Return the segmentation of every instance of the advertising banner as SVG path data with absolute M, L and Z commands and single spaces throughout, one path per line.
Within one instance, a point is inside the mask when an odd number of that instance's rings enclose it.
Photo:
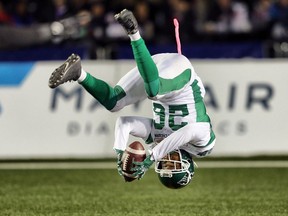
M 112 113 L 103 108 L 99 103 L 76 82 L 66 84 L 54 89 L 48 88 L 48 79 L 53 70 L 63 62 L 55 61 L 52 62 L 0 63 L 0 159 L 63 158 L 95 158 L 116 157 L 113 150 L 114 134 L 114 125 L 118 116 L 129 115 L 152 117 L 151 101 L 147 100 L 139 104 L 131 105 L 116 113 Z M 288 109 L 287 97 L 288 89 L 288 63 L 284 61 L 266 60 L 252 60 L 222 60 L 214 61 L 210 60 L 200 61 L 191 60 L 195 70 L 202 79 L 206 89 L 206 96 L 205 101 L 217 139 L 212 156 L 240 156 L 263 155 L 288 154 L 288 146 L 286 142 L 288 137 L 285 124 L 288 120 L 286 113 Z M 85 70 L 98 78 L 102 79 L 114 86 L 121 77 L 136 65 L 134 61 L 85 61 L 81 64 Z

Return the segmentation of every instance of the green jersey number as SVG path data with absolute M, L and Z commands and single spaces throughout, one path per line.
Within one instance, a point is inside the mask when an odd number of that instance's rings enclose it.
M 178 120 L 189 114 L 187 104 L 182 104 L 184 105 L 169 105 L 168 110 L 168 115 L 167 113 L 169 127 L 174 131 L 176 131 L 182 127 L 188 124 L 187 122 L 182 122 L 179 124 L 175 124 L 176 119 L 178 119 Z M 165 112 L 166 114 L 165 109 L 161 104 L 153 103 L 153 108 L 154 114 L 159 116 L 159 120 L 156 122 L 154 119 L 154 126 L 155 128 L 160 130 L 164 128 L 165 124 L 165 119 L 166 117 Z

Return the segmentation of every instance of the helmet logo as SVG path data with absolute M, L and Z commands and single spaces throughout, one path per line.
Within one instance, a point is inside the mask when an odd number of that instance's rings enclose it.
M 187 185 L 189 182 L 191 177 L 188 175 L 190 174 L 186 175 L 188 174 L 184 175 L 182 179 L 180 179 L 180 181 L 176 182 L 180 185 Z

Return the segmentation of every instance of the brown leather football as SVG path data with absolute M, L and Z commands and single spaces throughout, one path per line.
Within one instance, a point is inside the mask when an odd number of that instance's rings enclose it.
M 131 171 L 131 168 L 134 168 L 133 161 L 140 162 L 144 161 L 144 160 L 146 157 L 146 152 L 144 147 L 139 141 L 135 141 L 128 145 L 127 147 L 123 154 L 122 159 L 122 170 L 123 176 L 126 182 L 130 182 L 138 178 L 137 177 L 136 175 L 134 178 L 133 173 L 136 171 Z

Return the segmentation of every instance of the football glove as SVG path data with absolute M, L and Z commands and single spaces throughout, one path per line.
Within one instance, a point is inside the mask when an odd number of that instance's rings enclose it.
M 132 170 L 130 171 L 136 171 L 133 174 L 133 176 L 138 178 L 139 181 L 143 177 L 146 172 L 154 162 L 153 159 L 152 161 L 150 156 L 149 154 L 143 162 L 139 162 L 133 161 L 133 163 L 134 167 L 130 169 Z
M 121 176 L 123 176 L 121 165 L 122 165 L 122 159 L 121 161 L 124 151 L 118 149 L 114 149 L 117 155 L 117 166 L 118 174 Z

